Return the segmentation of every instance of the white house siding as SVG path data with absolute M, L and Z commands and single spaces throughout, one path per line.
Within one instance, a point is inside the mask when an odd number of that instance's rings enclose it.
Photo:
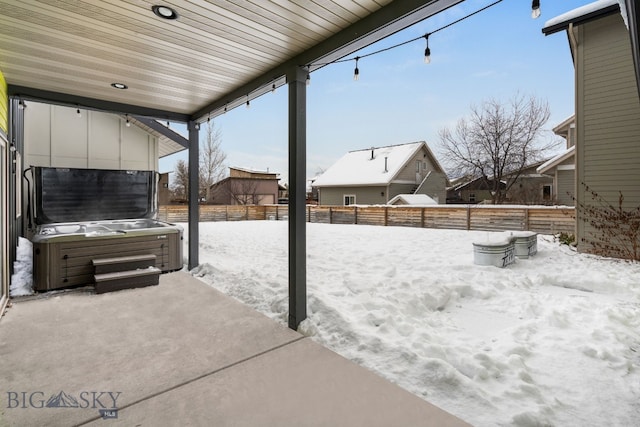
M 580 25 L 578 29 L 578 44 L 576 62 L 577 159 L 576 164 L 577 196 L 578 202 L 592 204 L 592 199 L 581 184 L 585 183 L 610 203 L 617 205 L 620 190 L 624 196 L 624 207 L 628 209 L 637 207 L 640 202 L 640 105 L 632 60 L 629 35 L 619 13 Z M 589 235 L 590 227 L 582 221 L 577 221 L 578 240 Z
M 109 169 L 158 170 L 158 143 L 156 138 L 134 125 L 127 127 L 124 120 L 116 115 L 84 110 L 80 110 L 82 116 L 78 116 L 76 109 L 32 102 L 28 102 L 25 112 L 25 133 L 24 137 L 25 167 L 31 166 Z
M 366 205 L 377 204 L 385 204 L 387 200 L 387 190 L 385 186 L 370 186 L 365 187 L 321 187 L 319 193 L 319 205 L 333 205 L 342 206 L 344 203 L 344 195 L 356 195 L 356 204 Z

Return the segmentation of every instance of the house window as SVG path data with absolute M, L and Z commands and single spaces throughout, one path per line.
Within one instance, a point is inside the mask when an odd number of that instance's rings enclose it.
M 543 200 L 547 201 L 551 200 L 552 196 L 552 185 L 544 185 L 543 188 Z
M 469 202 L 471 203 L 475 203 L 476 201 L 475 193 L 469 193 Z
M 354 205 L 356 202 L 356 196 L 354 195 L 344 195 L 343 200 L 344 198 L 344 206 Z
M 422 162 L 419 160 L 417 161 L 416 162 L 416 173 L 420 173 L 421 171 Z

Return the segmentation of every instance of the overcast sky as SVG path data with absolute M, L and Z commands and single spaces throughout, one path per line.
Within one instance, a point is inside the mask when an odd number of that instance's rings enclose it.
M 431 64 L 424 64 L 425 39 L 359 60 L 360 80 L 353 81 L 354 61 L 327 66 L 311 74 L 311 84 L 307 89 L 307 177 L 314 176 L 320 169 L 326 169 L 347 151 L 424 140 L 441 160 L 438 131 L 445 127 L 452 127 L 459 119 L 468 115 L 470 106 L 491 98 L 507 101 L 517 93 L 535 96 L 549 102 L 552 116 L 545 128 L 550 129 L 574 113 L 574 71 L 566 32 L 545 36 L 540 32 L 546 20 L 591 2 L 587 0 L 541 0 L 541 18 L 531 19 L 530 0 L 504 0 L 495 6 L 430 36 Z M 287 182 L 288 137 L 287 132 L 287 90 L 285 86 L 273 92 L 252 101 L 250 109 L 240 107 L 212 120 L 222 133 L 222 149 L 226 152 L 228 165 L 280 173 L 283 181 Z M 361 56 L 432 32 L 493 2 L 489 0 L 466 0 L 461 4 L 366 48 L 349 57 Z M 188 157 L 185 152 L 160 160 L 160 172 L 173 171 L 176 159 Z

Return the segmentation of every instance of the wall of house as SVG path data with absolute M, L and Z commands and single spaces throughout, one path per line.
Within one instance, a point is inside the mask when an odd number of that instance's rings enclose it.
M 25 117 L 24 152 L 25 167 L 31 166 L 134 170 L 158 170 L 158 142 L 156 138 L 136 126 L 127 127 L 124 120 L 117 115 L 80 109 L 81 115 L 77 115 L 77 109 L 28 101 L 24 111 Z
M 387 200 L 387 188 L 384 186 L 369 186 L 365 187 L 323 187 L 319 189 L 319 205 L 329 205 L 340 206 L 344 205 L 344 195 L 356 195 L 356 204 L 366 205 L 375 204 L 386 204 Z
M 596 205 L 581 183 L 585 183 L 608 202 L 617 205 L 620 192 L 624 195 L 623 209 L 632 209 L 640 205 L 640 110 L 640 104 L 633 66 L 629 34 L 618 12 L 609 16 L 580 25 L 577 30 L 578 45 L 576 55 L 576 95 L 577 135 L 576 180 L 578 204 Z M 579 250 L 591 250 L 588 245 L 580 245 L 580 241 L 594 231 L 587 222 L 577 220 Z
M 558 205 L 574 206 L 575 204 L 573 197 L 575 194 L 575 169 L 560 169 L 556 168 L 555 185 L 556 196 L 555 198 Z
M 432 171 L 416 191 L 416 193 L 421 194 L 426 194 L 440 204 L 446 203 L 446 176 L 442 173 Z
M 410 183 L 412 184 L 407 184 L 391 183 L 388 188 L 388 194 L 387 201 L 399 194 L 412 194 L 417 184 Z
M 9 228 L 8 191 L 9 169 L 9 145 L 7 137 L 9 129 L 8 124 L 8 113 L 9 101 L 7 95 L 7 85 L 1 70 L 0 73 L 0 250 L 3 255 L 0 261 L 0 313 L 3 313 L 8 300 L 9 292 L 9 273 L 11 260 L 8 254 L 10 253 L 8 240 Z
M 401 169 L 401 170 L 395 178 L 394 176 L 394 181 L 409 181 L 418 184 L 424 179 L 429 171 L 433 171 L 436 166 L 432 163 L 426 150 L 423 148 L 416 153 L 409 162 L 407 162 L 405 167 Z M 421 163 L 420 169 L 418 172 L 417 163 L 419 160 Z M 417 178 L 417 173 L 420 173 L 420 179 Z
M 212 186 L 209 196 L 209 203 L 218 205 L 222 204 L 226 205 L 251 204 L 264 205 L 277 203 L 278 197 L 278 186 L 277 179 L 252 179 L 228 177 L 216 185 Z

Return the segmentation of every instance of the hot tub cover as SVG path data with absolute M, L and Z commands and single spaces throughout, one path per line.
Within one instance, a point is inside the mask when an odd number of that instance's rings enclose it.
M 154 218 L 157 212 L 155 171 L 86 169 L 34 167 L 35 221 L 38 225 L 44 224 L 76 222 L 85 221 Z

